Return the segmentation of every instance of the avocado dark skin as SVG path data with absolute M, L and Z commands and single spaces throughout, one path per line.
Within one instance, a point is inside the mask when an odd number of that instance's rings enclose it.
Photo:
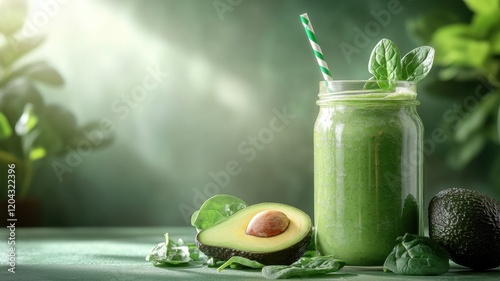
M 227 260 L 234 256 L 239 256 L 254 260 L 266 265 L 289 265 L 298 260 L 306 251 L 310 243 L 312 235 L 311 230 L 301 241 L 290 247 L 279 251 L 268 253 L 260 253 L 244 252 L 228 248 L 220 247 L 214 247 L 200 243 L 197 235 L 195 240 L 198 248 L 208 256 L 212 256 L 222 260 Z
M 452 260 L 458 264 L 476 270 L 486 270 L 500 266 L 500 203 L 493 198 L 476 191 L 458 188 L 451 188 L 439 192 L 431 201 L 429 205 L 429 236 L 448 251 Z

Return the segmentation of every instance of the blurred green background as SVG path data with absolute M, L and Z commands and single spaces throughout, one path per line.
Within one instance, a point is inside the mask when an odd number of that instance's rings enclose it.
M 236 0 L 113 0 L 53 1 L 29 1 L 28 22 L 17 34 L 28 38 L 42 34 L 47 38 L 39 47 L 25 56 L 19 63 L 44 60 L 60 73 L 65 85 L 55 87 L 40 82 L 36 84 L 46 104 L 57 104 L 72 113 L 79 128 L 90 122 L 104 123 L 113 139 L 110 144 L 101 148 L 61 146 L 62 153 L 46 156 L 38 167 L 26 198 L 36 198 L 41 204 L 41 224 L 51 226 L 187 225 L 190 214 L 205 199 L 217 192 L 235 195 L 251 204 L 264 201 L 284 202 L 300 208 L 313 215 L 313 155 L 312 130 L 318 109 L 315 103 L 321 76 L 299 18 L 300 13 L 308 13 L 335 79 L 368 79 L 367 63 L 371 49 L 382 38 L 392 38 L 404 53 L 430 40 L 424 31 L 435 31 L 438 25 L 471 20 L 472 14 L 463 1 L 359 0 L 342 1 Z M 451 187 L 473 188 L 500 199 L 498 135 L 476 146 L 462 165 L 450 165 L 449 157 L 454 131 L 448 128 L 442 115 L 474 91 L 463 88 L 454 96 L 452 86 L 461 84 L 448 78 L 448 88 L 439 88 L 435 81 L 443 80 L 437 65 L 431 76 L 419 85 L 419 112 L 428 134 L 437 128 L 446 128 L 449 137 L 447 141 L 433 144 L 425 160 L 425 180 L 426 204 L 439 190 Z M 282 131 L 269 133 L 269 124 L 275 118 L 284 118 Z M 494 111 L 477 126 L 483 128 L 487 122 L 497 125 L 498 104 Z M 226 187 L 216 187 L 213 173 L 226 182 L 225 172 L 233 172 Z M 87 130 L 87 140 L 104 138 L 95 126 Z M 491 85 L 475 72 L 470 85 Z M 436 21 L 421 18 L 442 10 Z M 259 136 L 267 141 L 255 144 Z M 471 111 L 462 117 L 467 120 Z

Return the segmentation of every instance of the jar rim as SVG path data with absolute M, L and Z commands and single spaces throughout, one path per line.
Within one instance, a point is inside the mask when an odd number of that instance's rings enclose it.
M 319 82 L 319 88 L 320 90 L 318 96 L 319 97 L 318 104 L 333 101 L 364 100 L 373 101 L 377 100 L 406 101 L 416 101 L 417 91 L 416 82 L 408 81 L 367 80 L 327 80 Z M 390 89 L 380 89 L 379 85 L 383 83 L 391 85 Z

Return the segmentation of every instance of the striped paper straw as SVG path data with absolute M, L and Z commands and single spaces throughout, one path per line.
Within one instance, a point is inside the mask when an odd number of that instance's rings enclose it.
M 324 79 L 325 80 L 333 80 L 332 77 L 331 73 L 326 62 L 325 62 L 323 54 L 321 49 L 317 41 L 317 39 L 310 21 L 306 12 L 305 14 L 300 15 L 301 20 L 307 36 L 313 50 L 319 66 Z

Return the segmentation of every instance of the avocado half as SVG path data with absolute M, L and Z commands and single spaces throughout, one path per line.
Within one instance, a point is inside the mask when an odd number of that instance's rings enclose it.
M 277 203 L 262 203 L 249 206 L 237 212 L 225 220 L 198 233 L 195 239 L 198 248 L 206 255 L 222 260 L 226 260 L 234 256 L 240 256 L 257 261 L 265 265 L 288 265 L 299 259 L 305 252 L 310 242 L 312 233 L 312 223 L 310 217 L 302 211 L 294 207 L 288 205 Z M 289 223 L 287 228 L 281 233 L 275 236 L 269 237 L 258 237 L 246 234 L 246 230 L 249 223 L 256 214 L 269 210 L 273 210 L 283 212 L 289 219 Z

